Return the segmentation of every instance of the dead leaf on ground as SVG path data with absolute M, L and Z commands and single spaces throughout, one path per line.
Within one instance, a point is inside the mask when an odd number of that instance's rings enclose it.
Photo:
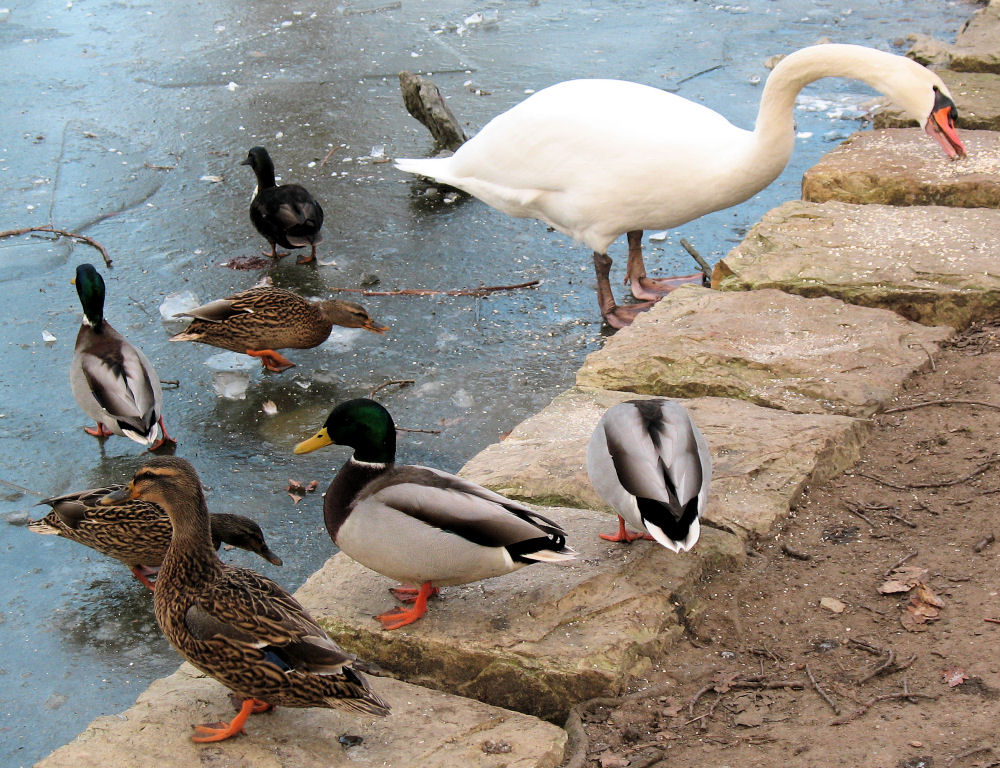
M 901 623 L 906 630 L 912 632 L 926 631 L 925 623 L 936 620 L 944 603 L 935 595 L 931 589 L 924 584 L 920 583 L 911 597 L 910 603 L 906 606 L 901 617 Z
M 917 566 L 903 566 L 893 570 L 891 574 L 892 577 L 878 587 L 878 591 L 883 594 L 889 594 L 907 592 L 918 584 L 922 582 L 926 579 L 928 573 L 927 569 Z
M 713 690 L 718 693 L 727 693 L 731 688 L 732 683 L 742 674 L 738 672 L 734 672 L 730 673 L 721 673 L 716 677 L 716 681 L 713 687 Z
M 955 667 L 942 670 L 943 676 L 949 687 L 954 687 L 959 685 L 968 679 L 968 677 L 963 669 Z

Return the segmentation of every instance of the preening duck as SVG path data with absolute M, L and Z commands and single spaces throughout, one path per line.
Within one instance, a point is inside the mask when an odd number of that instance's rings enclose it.
M 699 520 L 706 506 L 712 469 L 711 457 L 704 438 L 682 405 L 666 399 L 639 399 L 618 404 L 608 409 L 600 420 L 588 444 L 587 469 L 590 480 L 599 494 L 618 514 L 619 530 L 617 534 L 600 536 L 611 541 L 632 541 L 638 538 L 652 539 L 674 552 L 688 551 L 699 539 L 700 525 Z
M 170 543 L 172 528 L 167 514 L 156 504 L 139 500 L 129 500 L 109 505 L 98 504 L 101 499 L 122 489 L 120 485 L 91 489 L 47 498 L 39 502 L 52 508 L 45 517 L 27 524 L 30 531 L 40 534 L 57 535 L 84 545 L 124 563 L 141 583 L 151 590 L 155 587 L 150 580 L 158 571 Z M 254 520 L 240 515 L 220 513 L 210 515 L 213 548 L 217 550 L 224 543 L 253 552 L 275 565 L 282 566 L 282 561 L 268 546 L 260 526 Z
M 822 77 L 835 76 L 861 80 L 888 96 L 938 141 L 950 158 L 963 156 L 966 151 L 955 130 L 956 109 L 945 84 L 936 74 L 907 58 L 856 45 L 827 44 L 804 48 L 785 57 L 770 74 L 765 84 L 754 131 L 740 129 L 707 107 L 653 87 L 617 80 L 573 80 L 547 87 L 496 117 L 447 159 L 397 159 L 396 167 L 461 189 L 511 216 L 537 218 L 592 249 L 597 281 L 598 302 L 604 319 L 616 329 L 631 323 L 637 313 L 682 282 L 700 277 L 647 279 L 641 252 L 642 230 L 671 228 L 750 198 L 771 183 L 788 163 L 795 141 L 793 110 L 796 96 L 805 85 Z M 627 232 L 629 248 L 627 275 L 634 297 L 649 301 L 618 307 L 610 288 L 608 246 Z
M 256 146 L 250 149 L 247 157 L 241 164 L 250 166 L 257 178 L 257 186 L 250 207 L 250 218 L 255 228 L 271 245 L 269 256 L 276 259 L 287 254 L 277 252 L 278 245 L 288 249 L 310 247 L 310 254 L 299 258 L 297 263 L 308 263 L 315 260 L 317 245 L 323 241 L 321 231 L 324 215 L 320 205 L 305 188 L 297 184 L 277 185 L 273 163 L 265 147 Z
M 188 329 L 171 337 L 170 341 L 195 341 L 259 358 L 266 369 L 279 372 L 295 365 L 275 350 L 286 348 L 304 349 L 318 346 L 328 338 L 334 325 L 350 328 L 362 328 L 382 335 L 387 329 L 372 319 L 361 305 L 352 302 L 336 300 L 310 301 L 288 290 L 272 287 L 257 287 L 201 306 L 174 316 L 194 318 Z
M 398 608 L 375 617 L 389 631 L 413 622 L 424 615 L 428 598 L 443 586 L 463 584 L 508 573 L 534 562 L 562 562 L 575 558 L 575 552 L 565 545 L 565 530 L 528 507 L 454 475 L 425 466 L 395 465 L 396 433 L 392 417 L 384 407 L 369 399 L 354 399 L 336 406 L 316 435 L 296 445 L 295 454 L 307 453 L 332 443 L 354 447 L 354 453 L 330 484 L 324 499 L 324 520 L 331 538 L 344 553 L 365 566 L 404 584 L 392 592 L 403 602 L 414 602 L 411 609 Z
M 371 690 L 366 680 L 351 667 L 354 657 L 341 650 L 314 621 L 298 601 L 276 583 L 248 569 L 229 566 L 219 560 L 213 547 L 208 513 L 199 477 L 189 461 L 174 457 L 157 457 L 138 470 L 127 487 L 102 499 L 103 504 L 119 504 L 129 499 L 148 501 L 166 510 L 174 531 L 158 577 L 154 597 L 154 615 L 165 636 L 185 659 L 232 690 L 243 701 L 240 711 L 229 724 L 196 725 L 194 742 L 219 741 L 241 733 L 248 715 L 278 706 L 299 707 L 336 707 L 367 715 L 386 715 L 390 706 Z
M 70 372 L 70 382 L 75 399 L 85 413 L 97 422 L 96 428 L 85 428 L 89 434 L 103 438 L 113 434 L 125 436 L 154 450 L 168 443 L 177 443 L 167 434 L 162 417 L 162 391 L 159 378 L 146 356 L 131 344 L 104 319 L 105 285 L 103 278 L 90 263 L 77 266 L 74 282 L 84 313 L 83 321 L 77 337 Z

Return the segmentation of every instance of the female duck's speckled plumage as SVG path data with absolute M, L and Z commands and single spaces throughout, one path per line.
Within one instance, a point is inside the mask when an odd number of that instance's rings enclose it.
M 40 503 L 49 505 L 52 509 L 45 517 L 28 523 L 29 530 L 41 534 L 54 534 L 84 545 L 120 561 L 132 569 L 140 581 L 150 586 L 146 577 L 161 565 L 171 539 L 172 527 L 165 511 L 155 504 L 140 500 L 129 500 L 110 505 L 98 504 L 101 499 L 121 490 L 123 486 L 116 485 L 103 488 L 91 489 L 43 499 Z M 270 549 L 258 524 L 249 518 L 239 515 L 220 513 L 210 515 L 213 547 L 217 550 L 224 543 L 253 552 L 275 565 L 282 565 L 281 559 Z
M 629 541 L 641 537 L 651 538 L 674 552 L 687 551 L 697 542 L 700 530 L 699 520 L 706 506 L 712 469 L 711 459 L 707 444 L 685 408 L 677 402 L 658 398 L 627 401 L 609 408 L 601 418 L 588 444 L 587 467 L 589 477 L 596 490 L 619 516 L 619 533 L 601 536 L 613 541 Z M 626 530 L 625 523 L 640 534 L 632 534 Z
M 97 423 L 97 427 L 86 431 L 99 437 L 115 434 L 125 436 L 154 450 L 167 442 L 176 443 L 166 433 L 162 419 L 162 392 L 159 378 L 146 356 L 120 335 L 103 317 L 105 286 L 103 278 L 90 263 L 77 266 L 74 282 L 84 311 L 84 320 L 77 336 L 69 380 L 75 399 L 83 411 Z
M 279 254 L 276 249 L 277 245 L 287 248 L 311 247 L 311 254 L 298 259 L 298 263 L 307 263 L 315 260 L 316 246 L 324 240 L 320 231 L 324 216 L 321 206 L 304 187 L 296 184 L 277 185 L 273 163 L 265 148 L 258 146 L 250 149 L 247 157 L 241 164 L 251 166 L 257 179 L 257 188 L 250 207 L 250 218 L 255 228 L 271 245 L 270 257 L 275 258 L 286 254 Z
M 375 322 L 360 304 L 338 300 L 310 301 L 288 290 L 272 287 L 257 287 L 206 304 L 174 316 L 194 318 L 188 328 L 172 337 L 170 341 L 194 341 L 241 353 L 262 352 L 286 348 L 306 349 L 318 346 L 328 338 L 334 325 L 350 328 L 361 328 L 380 334 L 388 329 Z M 269 355 L 258 355 L 267 368 Z
M 378 617 L 386 629 L 394 629 L 416 620 L 426 609 L 426 599 L 440 586 L 457 585 L 505 574 L 537 561 L 559 562 L 572 559 L 576 554 L 567 546 L 563 527 L 527 507 L 464 479 L 426 466 L 395 466 L 395 429 L 391 416 L 380 404 L 366 398 L 343 403 L 333 410 L 318 435 L 297 445 L 295 453 L 305 453 L 331 443 L 353 446 L 355 452 L 330 485 L 324 500 L 324 519 L 331 538 L 344 553 L 373 570 L 406 584 L 421 585 L 413 611 L 389 612 Z
M 173 525 L 173 538 L 162 565 L 154 594 L 154 610 L 158 624 L 172 645 L 193 665 L 223 683 L 245 701 L 240 713 L 228 727 L 198 726 L 195 741 L 215 741 L 238 734 L 249 712 L 276 705 L 294 707 L 338 707 L 369 715 L 386 715 L 390 707 L 372 691 L 363 677 L 350 666 L 354 659 L 337 646 L 289 593 L 273 581 L 250 570 L 223 564 L 212 547 L 208 513 L 199 479 L 190 462 L 174 457 L 161 457 L 142 467 L 123 491 L 105 498 L 104 503 L 120 503 L 125 497 L 153 502 L 165 509 Z

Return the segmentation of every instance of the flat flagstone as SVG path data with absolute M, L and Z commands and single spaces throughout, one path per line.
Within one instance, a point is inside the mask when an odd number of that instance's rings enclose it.
M 888 311 L 857 306 L 829 298 L 808 299 L 771 289 L 727 293 L 686 284 L 667 296 L 628 327 L 608 339 L 604 348 L 588 355 L 577 375 L 577 385 L 672 397 L 720 396 L 741 399 L 765 406 L 804 413 L 833 413 L 855 416 L 870 416 L 892 397 L 906 378 L 927 364 L 938 343 L 952 335 L 952 328 L 921 326 Z
M 573 703 L 600 695 L 647 670 L 659 653 L 683 634 L 677 606 L 708 564 L 714 567 L 735 563 L 745 552 L 739 538 L 723 531 L 706 530 L 694 552 L 677 555 L 650 541 L 617 545 L 600 539 L 598 534 L 616 529 L 614 521 L 604 512 L 554 507 L 540 511 L 565 526 L 570 544 L 579 554 L 578 559 L 561 565 L 537 563 L 510 574 L 472 584 L 442 589 L 440 598 L 431 598 L 426 616 L 414 623 L 387 633 L 372 617 L 398 604 L 388 590 L 395 584 L 338 552 L 297 592 L 300 599 L 339 644 L 402 679 L 562 723 Z
M 708 397 L 681 400 L 706 438 L 714 461 L 713 476 L 705 518 L 711 525 L 731 531 L 744 540 L 751 534 L 764 534 L 786 516 L 806 484 L 834 476 L 855 463 L 870 430 L 867 421 L 842 416 L 795 413 L 757 406 L 742 400 Z M 614 404 L 647 396 L 577 386 L 556 397 L 548 407 L 518 425 L 503 442 L 489 446 L 465 465 L 460 474 L 494 490 L 533 503 L 559 502 L 569 505 L 611 511 L 590 484 L 585 467 L 587 443 L 602 413 Z M 613 529 L 614 518 L 609 515 L 604 528 Z
M 396 768 L 553 768 L 562 762 L 567 734 L 560 728 L 529 716 L 386 678 L 371 678 L 374 689 L 392 704 L 392 713 L 386 718 L 364 717 L 336 710 L 279 708 L 269 713 L 251 716 L 246 725 L 246 734 L 219 744 L 194 744 L 190 739 L 191 725 L 231 718 L 235 713 L 226 688 L 186 663 L 176 673 L 153 683 L 125 713 L 97 718 L 76 739 L 37 763 L 35 768 L 81 768 L 85 766 L 156 766 L 160 768 L 189 768 L 203 764 L 219 768 L 329 768 L 337 766 L 392 766 Z M 341 737 L 361 737 L 355 746 L 347 746 L 355 740 Z M 484 748 L 484 742 L 493 742 L 494 748 Z
M 932 206 L 904 207 L 827 202 L 822 204 L 792 201 L 770 211 L 752 228 L 743 241 L 715 266 L 712 287 L 724 290 L 750 290 L 770 287 L 808 297 L 831 296 L 853 304 L 892 310 L 911 320 L 930 325 L 948 325 L 960 329 L 977 319 L 995 314 L 1000 308 L 1000 251 L 1000 209 L 960 209 Z
M 948 160 L 934 141 L 917 127 L 858 132 L 826 155 L 802 176 L 802 199 L 815 202 L 833 200 L 852 203 L 896 205 L 941 205 L 959 207 L 1000 207 L 1000 137 L 993 131 L 958 130 L 970 156 L 956 161 Z

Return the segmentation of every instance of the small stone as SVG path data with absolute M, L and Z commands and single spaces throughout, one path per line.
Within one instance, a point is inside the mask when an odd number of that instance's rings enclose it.
M 843 612 L 846 609 L 847 605 L 838 599 L 830 597 L 822 597 L 819 603 L 820 607 L 838 614 Z

